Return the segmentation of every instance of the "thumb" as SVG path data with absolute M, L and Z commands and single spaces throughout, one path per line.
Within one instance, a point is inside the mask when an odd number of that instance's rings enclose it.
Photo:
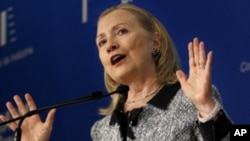
M 185 82 L 187 79 L 186 75 L 185 74 L 182 70 L 177 70 L 176 73 L 176 75 L 181 84 Z
M 51 127 L 53 124 L 55 115 L 56 109 L 51 109 L 53 110 L 50 110 L 46 118 L 46 119 L 45 123 L 49 126 Z

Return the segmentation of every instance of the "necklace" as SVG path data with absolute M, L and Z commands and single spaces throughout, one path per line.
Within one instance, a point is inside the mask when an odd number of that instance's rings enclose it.
M 140 98 L 135 100 L 127 101 L 126 104 L 131 104 L 145 99 L 150 96 L 157 94 L 159 91 L 163 86 L 160 86 L 160 87 L 156 89 L 156 90 L 151 93 Z

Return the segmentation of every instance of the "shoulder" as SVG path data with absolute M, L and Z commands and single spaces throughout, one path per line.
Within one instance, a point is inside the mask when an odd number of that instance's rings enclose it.
M 171 103 L 173 107 L 174 109 L 174 107 L 179 108 L 183 108 L 187 109 L 191 108 L 191 110 L 194 106 L 191 101 L 191 100 L 188 99 L 185 94 L 183 90 L 180 88 L 176 93 L 174 98 L 173 96 L 173 99 Z
M 215 99 L 216 100 L 220 103 L 222 104 L 222 100 L 220 94 L 220 93 L 217 87 L 213 84 L 212 87 L 212 94 Z
M 106 116 L 101 119 L 96 121 L 92 127 L 91 130 L 91 137 L 93 141 L 101 141 L 114 140 L 118 140 L 116 139 L 120 138 L 119 126 L 118 124 L 112 125 L 110 125 L 111 115 L 108 115 Z
M 112 116 L 109 115 L 105 116 L 102 118 L 96 121 L 93 125 L 91 129 L 91 131 L 96 130 L 100 130 L 98 129 L 102 128 L 106 126 L 109 126 L 109 122 L 111 117 Z

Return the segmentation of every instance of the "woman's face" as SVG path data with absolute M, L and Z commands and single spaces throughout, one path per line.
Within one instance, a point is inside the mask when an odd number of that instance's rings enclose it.
M 155 66 L 153 57 L 151 56 L 151 52 L 155 42 L 152 34 L 143 29 L 138 22 L 133 14 L 125 10 L 116 10 L 103 17 L 99 20 L 98 25 L 96 41 L 97 47 L 98 45 L 99 56 L 102 63 L 106 72 L 111 76 L 111 78 L 120 83 L 130 83 L 130 81 L 134 81 L 147 78 L 147 76 L 155 75 Z

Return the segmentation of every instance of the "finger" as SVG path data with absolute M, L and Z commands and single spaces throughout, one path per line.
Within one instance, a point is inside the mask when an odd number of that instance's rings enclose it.
M 37 108 L 37 107 L 34 100 L 33 100 L 32 96 L 28 93 L 25 94 L 25 98 L 27 102 L 27 106 L 28 105 L 30 111 L 38 109 Z M 33 122 L 37 122 L 42 120 L 41 119 L 39 115 L 37 114 L 36 114 L 32 116 L 33 118 Z
M 199 65 L 206 65 L 206 55 L 204 42 L 200 42 L 199 45 Z
M 211 51 L 210 50 L 207 56 L 206 66 L 206 70 L 211 74 L 212 68 L 212 62 L 213 52 Z
M 199 64 L 199 42 L 198 38 L 194 38 L 193 40 L 193 44 L 194 58 L 195 66 L 198 66 Z
M 46 125 L 52 128 L 52 127 L 54 120 L 56 109 L 51 109 L 53 110 L 50 110 L 46 118 L 45 123 Z
M 20 113 L 20 114 L 25 115 L 23 114 L 27 113 L 27 108 L 24 104 L 20 97 L 21 96 L 15 95 L 14 97 L 14 101 L 15 101 L 17 106 Z
M 4 122 L 9 120 L 6 116 L 2 115 L 0 115 L 0 119 L 3 123 Z
M 16 124 L 12 122 L 12 123 L 7 124 L 7 125 L 12 131 L 16 131 L 14 130 L 18 127 L 17 126 Z M 6 116 L 0 115 L 0 120 L 4 122 L 9 120 Z
M 34 100 L 33 99 L 31 95 L 27 93 L 26 95 L 25 93 L 25 98 L 29 107 L 30 110 L 36 110 L 37 108 L 37 107 Z
M 194 55 L 193 48 L 193 44 L 191 41 L 188 45 L 189 59 L 189 66 L 190 68 L 195 67 Z
M 21 115 L 17 112 L 16 108 L 14 108 L 13 104 L 11 102 L 8 102 L 7 101 L 6 106 L 12 117 L 12 118 L 16 118 L 20 116 Z

